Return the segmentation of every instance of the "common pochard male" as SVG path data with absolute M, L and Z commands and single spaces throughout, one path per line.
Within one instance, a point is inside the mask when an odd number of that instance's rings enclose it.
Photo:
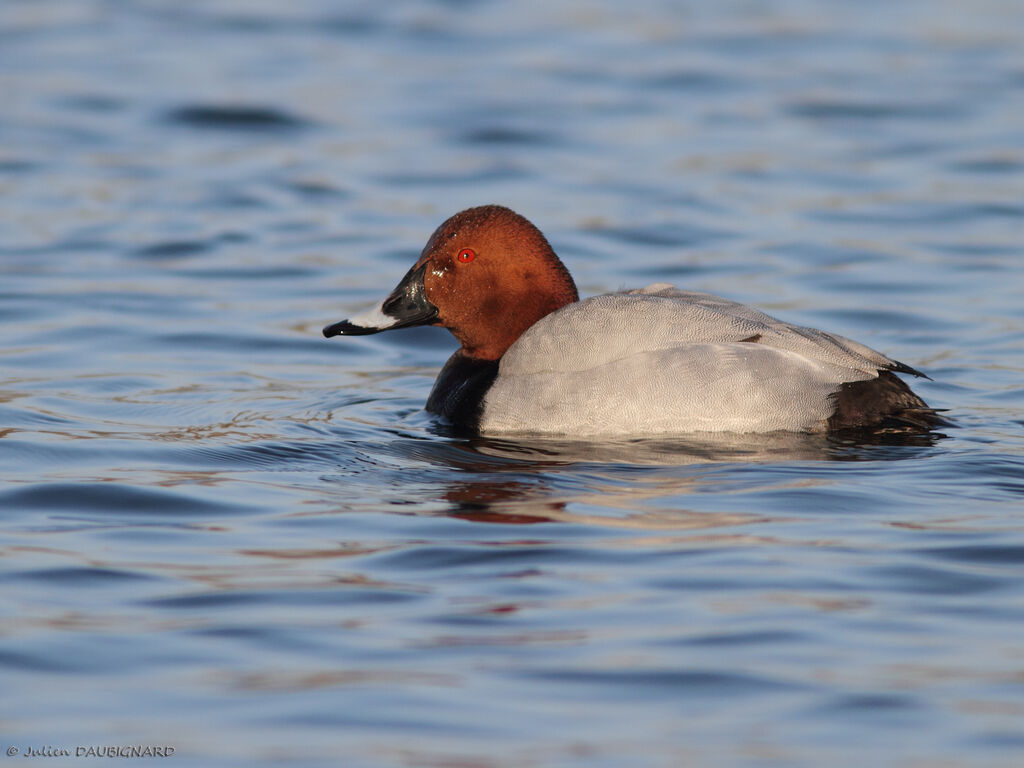
M 490 205 L 464 210 L 442 223 L 430 237 L 416 263 L 382 303 L 365 313 L 323 328 L 324 336 L 369 334 L 418 325 L 445 326 L 461 345 L 442 368 L 425 406 L 457 427 L 481 434 L 537 434 L 583 436 L 708 432 L 835 431 L 854 428 L 930 429 L 943 420 L 894 373 L 924 376 L 918 371 L 845 337 L 783 322 L 747 306 L 706 293 L 682 291 L 664 283 L 580 300 L 574 281 L 541 232 L 531 222 L 506 207 Z

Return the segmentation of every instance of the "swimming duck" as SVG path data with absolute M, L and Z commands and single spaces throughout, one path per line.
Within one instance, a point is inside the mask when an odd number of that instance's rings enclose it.
M 489 205 L 464 210 L 443 222 L 429 238 L 418 260 L 382 303 L 362 314 L 323 328 L 324 336 L 361 335 L 420 325 L 444 326 L 461 345 L 442 368 L 425 406 L 459 428 L 482 434 L 629 435 L 705 432 L 761 433 L 775 431 L 828 432 L 854 428 L 932 428 L 943 421 L 895 373 L 925 376 L 919 371 L 844 337 L 780 321 L 755 309 L 711 294 L 680 290 L 666 283 L 579 300 L 575 282 L 542 233 L 529 220 L 503 206 Z

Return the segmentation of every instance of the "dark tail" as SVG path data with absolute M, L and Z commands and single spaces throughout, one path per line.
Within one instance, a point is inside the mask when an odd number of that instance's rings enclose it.
M 944 426 L 950 426 L 951 422 L 941 416 L 941 412 L 928 406 L 905 382 L 888 370 L 882 370 L 876 379 L 844 383 L 834 395 L 835 411 L 828 421 L 828 431 L 856 429 L 907 431 L 927 431 Z

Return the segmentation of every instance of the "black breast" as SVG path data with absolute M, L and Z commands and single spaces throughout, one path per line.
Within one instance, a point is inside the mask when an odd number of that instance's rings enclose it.
M 484 397 L 496 378 L 499 362 L 474 359 L 457 352 L 447 362 L 437 377 L 426 404 L 426 410 L 446 418 L 453 426 L 473 432 L 478 432 Z

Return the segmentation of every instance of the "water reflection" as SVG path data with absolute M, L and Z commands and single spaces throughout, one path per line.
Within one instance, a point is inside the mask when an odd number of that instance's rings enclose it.
M 453 505 L 443 513 L 447 516 L 480 523 L 517 524 L 560 523 L 644 530 L 693 530 L 725 527 L 784 520 L 761 515 L 732 512 L 714 512 L 696 511 L 657 500 L 682 492 L 695 479 L 640 484 L 636 485 L 604 483 L 598 484 L 591 490 L 578 491 L 572 495 L 570 504 L 567 494 L 555 485 L 525 484 L 512 479 L 500 481 L 488 478 L 455 482 L 444 492 L 444 498 Z
M 536 485 L 529 485 L 515 480 L 497 481 L 487 479 L 455 483 L 444 493 L 444 498 L 453 505 L 446 515 L 476 522 L 510 524 L 529 524 L 550 522 L 563 518 L 566 514 L 566 502 L 542 498 L 544 490 L 539 491 Z
M 581 463 L 591 463 L 641 466 L 686 466 L 727 463 L 751 463 L 846 461 L 911 458 L 920 454 L 913 450 L 880 450 L 885 448 L 908 449 L 933 447 L 947 435 L 936 432 L 923 433 L 867 430 L 824 435 L 783 432 L 763 434 L 711 433 L 698 435 L 611 439 L 592 441 L 539 437 L 519 438 L 474 438 L 467 441 L 468 446 L 482 455 L 524 461 L 539 467 Z
M 502 439 L 479 438 L 468 441 L 471 447 L 482 454 L 553 465 L 579 462 L 645 466 L 679 466 L 726 462 L 817 461 L 831 458 L 831 444 L 826 436 L 794 433 L 755 434 L 709 433 L 705 435 L 590 441 L 552 438 Z
M 544 438 L 452 438 L 444 426 L 433 424 L 426 430 L 433 435 L 396 433 L 392 443 L 365 445 L 365 460 L 376 466 L 396 466 L 395 485 L 407 486 L 407 472 L 415 470 L 419 490 L 405 501 L 413 513 L 437 515 L 437 501 L 443 501 L 442 515 L 474 522 L 508 524 L 566 523 L 651 531 L 713 529 L 787 520 L 786 516 L 731 510 L 726 512 L 706 509 L 706 496 L 698 496 L 711 488 L 755 495 L 764 491 L 826 489 L 841 479 L 843 475 L 816 474 L 814 468 L 837 462 L 895 461 L 915 459 L 945 436 L 938 434 L 879 434 L 814 435 L 791 433 L 760 435 L 719 434 L 591 441 Z
M 715 528 L 768 521 L 768 516 L 731 510 L 727 512 L 694 511 L 688 508 L 694 493 L 721 482 L 720 472 L 729 472 L 738 463 L 787 459 L 798 461 L 820 460 L 828 455 L 828 443 L 822 436 L 785 435 L 774 441 L 764 436 L 752 441 L 729 436 L 710 442 L 686 439 L 614 440 L 595 442 L 537 439 L 526 440 L 473 438 L 468 440 L 399 438 L 387 446 L 366 446 L 367 460 L 378 466 L 398 464 L 402 477 L 415 467 L 419 491 L 406 499 L 413 513 L 437 515 L 436 501 L 446 502 L 439 512 L 445 516 L 478 522 L 508 524 L 566 523 L 646 530 L 689 530 Z M 734 478 L 738 488 L 746 484 L 778 486 L 792 481 L 791 477 Z M 407 482 L 396 476 L 395 482 L 407 486 Z

